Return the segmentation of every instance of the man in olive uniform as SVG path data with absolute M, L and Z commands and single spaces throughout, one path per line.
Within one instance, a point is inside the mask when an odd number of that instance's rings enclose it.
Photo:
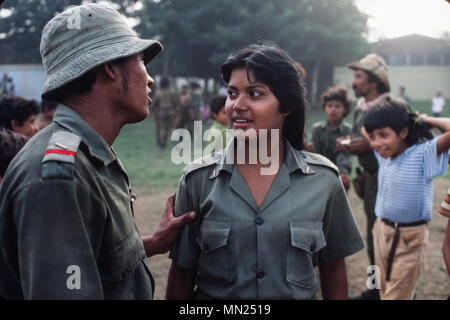
M 383 58 L 375 53 L 370 53 L 360 60 L 350 63 L 347 67 L 354 71 L 352 85 L 356 97 L 360 97 L 355 110 L 350 144 L 346 145 L 341 144 L 340 142 L 351 137 L 346 137 L 339 138 L 336 146 L 339 151 L 347 151 L 358 156 L 359 164 L 363 167 L 362 176 L 362 185 L 361 192 L 364 205 L 364 209 L 367 219 L 366 239 L 367 243 L 367 250 L 371 266 L 375 264 L 372 230 L 376 218 L 374 210 L 378 185 L 377 177 L 378 169 L 378 163 L 370 147 L 369 141 L 362 136 L 361 131 L 366 114 L 369 110 L 378 105 L 386 104 L 393 100 L 399 100 L 390 94 L 390 86 L 388 78 L 388 67 Z M 359 299 L 379 299 L 379 290 L 373 289 L 362 293 Z M 406 104 L 402 99 L 401 101 Z
M 169 78 L 163 77 L 160 82 L 160 87 L 153 98 L 152 110 L 155 117 L 157 138 L 157 143 L 160 149 L 165 149 L 169 135 L 179 121 L 179 112 L 178 101 L 179 99 L 176 93 L 170 87 L 170 83 Z
M 173 217 L 173 195 L 169 198 L 165 213 L 155 234 L 141 238 L 134 219 L 133 204 L 135 197 L 130 188 L 126 172 L 111 146 L 123 125 L 140 121 L 148 117 L 149 93 L 154 81 L 147 73 L 145 65 L 162 51 L 162 45 L 156 41 L 139 39 L 120 14 L 108 5 L 88 4 L 69 9 L 54 17 L 43 29 L 40 51 L 48 77 L 41 94 L 43 99 L 60 102 L 52 123 L 32 138 L 12 161 L 4 177 L 0 191 L 0 297 L 8 299 L 153 299 L 154 285 L 146 257 L 167 251 L 182 226 L 193 218 L 193 212 L 183 221 Z

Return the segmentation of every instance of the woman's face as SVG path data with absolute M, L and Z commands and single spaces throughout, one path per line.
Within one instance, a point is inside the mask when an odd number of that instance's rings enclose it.
M 228 95 L 225 106 L 225 110 L 230 121 L 231 126 L 234 130 L 241 129 L 245 131 L 253 128 L 258 134 L 260 129 L 267 129 L 269 137 L 270 133 L 270 129 L 276 129 L 281 130 L 283 126 L 284 120 L 287 115 L 279 113 L 279 101 L 267 85 L 261 82 L 255 81 L 253 73 L 250 69 L 249 73 L 250 83 L 247 77 L 247 72 L 245 68 L 241 68 L 232 70 L 227 89 Z M 279 137 L 282 137 L 282 132 L 279 132 Z

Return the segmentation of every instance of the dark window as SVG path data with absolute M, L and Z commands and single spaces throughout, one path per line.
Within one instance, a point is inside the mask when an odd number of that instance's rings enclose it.
M 396 66 L 402 66 L 406 65 L 406 58 L 405 54 L 391 54 L 390 60 L 391 64 L 391 65 Z
M 411 65 L 416 66 L 423 65 L 424 63 L 424 59 L 423 54 L 411 54 Z
M 444 53 L 444 65 L 445 65 L 449 66 L 450 64 L 450 53 L 446 53 L 445 55 Z
M 440 65 L 440 54 L 429 54 L 427 57 L 427 65 L 435 66 Z

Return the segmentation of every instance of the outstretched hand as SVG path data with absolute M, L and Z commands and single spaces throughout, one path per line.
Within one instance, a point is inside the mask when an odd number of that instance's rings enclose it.
M 193 221 L 196 215 L 193 211 L 182 215 L 179 217 L 175 217 L 173 213 L 174 209 L 174 202 L 176 193 L 172 193 L 169 197 L 167 201 L 165 210 L 159 223 L 157 230 L 151 235 L 143 238 L 144 246 L 146 253 L 148 257 L 158 254 L 164 253 L 168 251 L 178 235 L 183 226 Z

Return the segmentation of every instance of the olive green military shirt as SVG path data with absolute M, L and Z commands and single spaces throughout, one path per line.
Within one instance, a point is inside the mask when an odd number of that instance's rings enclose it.
M 312 139 L 314 144 L 315 152 L 324 156 L 334 163 L 338 168 L 341 173 L 351 174 L 352 156 L 349 152 L 341 152 L 336 149 L 336 139 L 340 137 L 350 135 L 351 131 L 351 126 L 343 121 L 336 130 L 332 129 L 328 121 L 323 121 L 314 124 L 312 128 Z
M 141 238 L 134 219 L 132 207 L 132 196 L 125 170 L 113 150 L 75 111 L 63 105 L 59 105 L 54 116 L 54 122 L 29 140 L 9 166 L 0 189 L 0 296 L 9 299 L 151 299 L 153 294 L 153 283 Z
M 180 215 L 194 209 L 198 214 L 194 222 L 183 228 L 169 255 L 178 266 L 193 270 L 196 274 L 195 282 L 196 286 L 195 299 L 314 299 L 319 287 L 319 282 L 314 269 L 313 257 L 317 258 L 319 264 L 325 264 L 355 253 L 364 247 L 361 237 L 356 225 L 343 187 L 338 177 L 336 167 L 327 159 L 319 155 L 296 150 L 286 140 L 286 152 L 285 159 L 262 205 L 259 209 L 238 168 L 227 162 L 233 149 L 233 142 L 222 152 L 193 163 L 186 167 L 180 180 L 175 203 L 175 215 Z

